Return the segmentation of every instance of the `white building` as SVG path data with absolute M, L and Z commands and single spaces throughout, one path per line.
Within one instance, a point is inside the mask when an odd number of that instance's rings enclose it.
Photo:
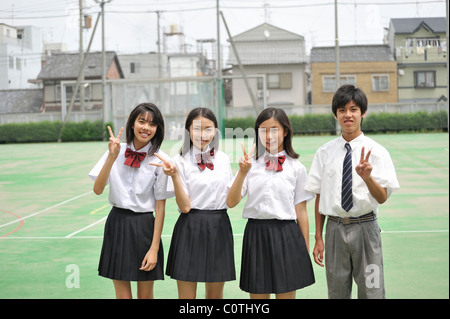
M 41 69 L 42 39 L 40 29 L 32 26 L 11 26 L 0 22 L 0 90 L 34 88 L 36 88 L 36 85 L 28 81 L 36 78 Z
M 276 106 L 302 105 L 307 104 L 307 58 L 305 48 L 305 41 L 303 36 L 287 31 L 267 23 L 265 23 L 232 37 L 238 53 L 246 75 L 265 75 L 267 89 L 265 93 L 267 105 Z M 232 106 L 248 108 L 252 103 L 243 79 L 234 78 L 232 86 Z M 264 95 L 262 77 L 257 80 L 249 81 L 250 87 L 261 106 Z M 228 64 L 232 65 L 232 75 L 237 76 L 242 75 L 234 52 L 230 47 L 228 60 Z

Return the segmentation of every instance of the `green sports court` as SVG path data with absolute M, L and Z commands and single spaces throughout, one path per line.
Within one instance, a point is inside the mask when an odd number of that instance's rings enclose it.
M 97 275 L 97 269 L 105 220 L 110 209 L 107 199 L 108 187 L 100 197 L 92 192 L 93 183 L 88 176 L 89 171 L 107 149 L 107 141 L 78 143 L 7 144 L 0 145 L 0 299 L 109 299 L 115 297 L 112 282 Z M 447 133 L 368 135 L 388 149 L 394 162 L 401 188 L 380 208 L 379 221 L 382 232 L 386 293 L 388 299 L 449 299 L 449 138 Z M 300 160 L 308 169 L 318 146 L 336 137 L 332 136 L 296 136 L 294 140 L 294 149 L 301 155 Z M 236 270 L 239 279 L 242 236 L 246 222 L 241 216 L 244 200 L 236 207 L 229 210 L 234 233 Z M 327 299 L 325 271 L 314 263 L 316 284 L 297 292 L 297 299 Z M 174 198 L 166 203 L 166 215 L 162 240 L 166 258 L 169 248 L 172 230 L 178 215 Z M 156 299 L 177 299 L 176 281 L 166 276 L 164 281 L 156 281 L 154 289 Z M 226 139 L 221 142 L 222 149 L 229 154 L 234 172 L 239 168 L 236 160 L 241 154 L 240 139 Z M 238 280 L 225 283 L 224 298 L 247 299 L 248 294 L 240 290 Z M 308 204 L 310 235 L 310 252 L 314 246 L 314 200 Z M 173 157 L 181 145 L 179 141 L 165 141 L 161 149 Z M 204 298 L 204 285 L 199 284 L 197 298 Z

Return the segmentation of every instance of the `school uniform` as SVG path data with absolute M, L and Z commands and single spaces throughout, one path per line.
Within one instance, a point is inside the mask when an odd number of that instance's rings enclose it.
M 216 150 L 212 150 L 208 147 L 204 153 L 193 146 L 190 151 L 183 155 L 178 155 L 173 158 L 173 162 L 177 166 L 183 188 L 190 200 L 191 210 L 187 213 L 181 213 L 174 227 L 167 263 L 166 274 L 172 278 L 178 280 L 196 282 L 221 282 L 235 280 L 234 247 L 232 229 L 227 210 L 226 199 L 228 190 L 227 185 L 233 177 L 228 156 L 223 152 Z M 168 191 L 173 192 L 173 183 L 169 178 Z
M 386 188 L 388 197 L 399 187 L 393 162 L 387 150 L 370 138 L 362 134 L 348 143 L 342 136 L 325 144 L 318 149 L 314 157 L 306 184 L 305 189 L 313 193 L 320 194 L 319 213 L 327 217 L 325 240 L 325 261 L 329 298 L 351 298 L 352 278 L 353 276 L 358 286 L 358 298 L 385 298 L 382 252 L 380 230 L 377 220 L 379 203 L 371 196 L 365 183 L 355 170 L 361 159 L 361 149 L 365 146 L 365 156 L 370 149 L 372 151 L 369 160 L 373 167 L 371 176 L 381 187 Z M 348 151 L 351 152 L 352 207 L 346 211 L 341 199 L 343 191 L 342 185 L 344 166 L 344 159 Z M 377 284 L 366 284 L 366 275 L 371 273 L 370 267 L 376 267 L 377 276 L 376 280 Z
M 113 206 L 109 214 L 105 225 L 103 242 L 98 269 L 100 276 L 112 279 L 128 281 L 144 281 L 164 279 L 163 273 L 164 259 L 162 243 L 160 243 L 156 267 L 151 271 L 139 270 L 142 262 L 151 245 L 154 228 L 154 218 L 153 213 L 156 208 L 156 200 L 164 200 L 174 195 L 166 192 L 166 180 L 161 178 L 164 174 L 161 168 L 148 164 L 152 162 L 158 163 L 161 161 L 155 156 L 148 156 L 148 152 L 151 146 L 151 142 L 139 150 L 142 161 L 135 160 L 128 150 L 136 151 L 133 144 L 121 143 L 120 153 L 112 167 L 108 180 L 109 186 L 109 203 Z M 95 182 L 107 158 L 109 151 L 105 153 L 90 172 L 89 175 Z M 170 158 L 159 149 L 158 154 L 165 158 Z
M 295 206 L 304 201 L 309 201 L 315 196 L 304 190 L 307 175 L 306 168 L 296 159 L 291 158 L 284 151 L 273 155 L 266 153 L 253 162 L 250 170 L 245 178 L 241 192 L 242 197 L 248 196 L 243 212 L 243 218 L 248 219 L 244 234 L 241 265 L 240 288 L 247 292 L 256 294 L 281 293 L 293 291 L 313 284 L 315 281 L 311 262 L 304 238 L 296 221 L 297 217 Z M 285 156 L 283 160 L 277 158 Z

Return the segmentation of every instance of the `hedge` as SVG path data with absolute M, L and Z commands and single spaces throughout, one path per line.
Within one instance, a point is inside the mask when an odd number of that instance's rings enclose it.
M 62 125 L 62 121 L 55 121 L 53 122 L 47 121 L 42 122 L 22 123 L 12 123 L 0 125 L 0 143 L 17 143 L 40 142 L 56 142 Z M 106 125 L 110 125 L 111 127 L 111 123 L 106 123 L 104 130 L 103 127 L 102 121 L 89 122 L 89 120 L 77 123 L 73 122 L 67 122 L 60 139 L 64 142 L 102 140 L 106 135 Z
M 412 132 L 435 131 L 448 131 L 448 125 L 447 121 L 448 117 L 446 111 L 442 111 L 431 113 L 424 112 L 408 113 L 385 113 L 371 114 L 365 117 L 362 124 L 362 130 L 365 132 L 379 133 L 394 132 L 400 132 L 405 131 Z M 298 135 L 303 134 L 335 134 L 336 126 L 336 121 L 333 114 L 321 115 L 313 115 L 309 114 L 304 116 L 294 115 L 289 116 L 294 133 Z M 255 118 L 248 117 L 246 118 L 241 118 L 225 119 L 225 128 L 243 128 L 241 129 L 254 128 Z
M 448 131 L 448 117 L 446 111 L 431 113 L 424 112 L 408 113 L 381 113 L 367 115 L 363 122 L 362 127 L 364 132 L 384 133 L 389 132 L 415 132 L 438 131 Z M 50 122 L 46 122 L 10 124 L 0 125 L 0 143 L 54 142 L 58 140 L 58 135 L 62 125 L 61 121 Z M 336 122 L 332 114 L 325 115 L 303 115 L 305 116 L 293 115 L 289 116 L 294 133 L 298 135 L 331 134 L 335 134 Z M 90 122 L 86 121 L 78 123 L 67 122 L 60 139 L 64 142 L 101 140 L 107 136 L 106 124 L 112 126 L 112 123 L 106 123 L 104 129 L 101 121 Z M 239 128 L 245 131 L 248 128 L 254 128 L 255 117 L 240 118 L 225 119 L 225 128 L 235 129 Z

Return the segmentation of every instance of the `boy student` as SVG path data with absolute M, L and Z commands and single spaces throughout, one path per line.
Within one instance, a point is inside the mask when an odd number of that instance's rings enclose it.
M 307 181 L 305 189 L 316 194 L 315 216 L 316 240 L 313 255 L 316 263 L 323 267 L 323 256 L 325 251 L 325 264 L 329 298 L 351 298 L 352 276 L 358 287 L 358 298 L 385 298 L 382 252 L 380 230 L 377 221 L 378 206 L 386 201 L 393 191 L 399 187 L 394 166 L 388 151 L 373 140 L 363 134 L 360 127 L 367 110 L 367 98 L 363 91 L 351 85 L 343 85 L 335 92 L 332 102 L 332 111 L 342 130 L 342 135 L 320 147 L 315 154 Z M 326 216 L 328 216 L 324 245 L 322 234 Z

